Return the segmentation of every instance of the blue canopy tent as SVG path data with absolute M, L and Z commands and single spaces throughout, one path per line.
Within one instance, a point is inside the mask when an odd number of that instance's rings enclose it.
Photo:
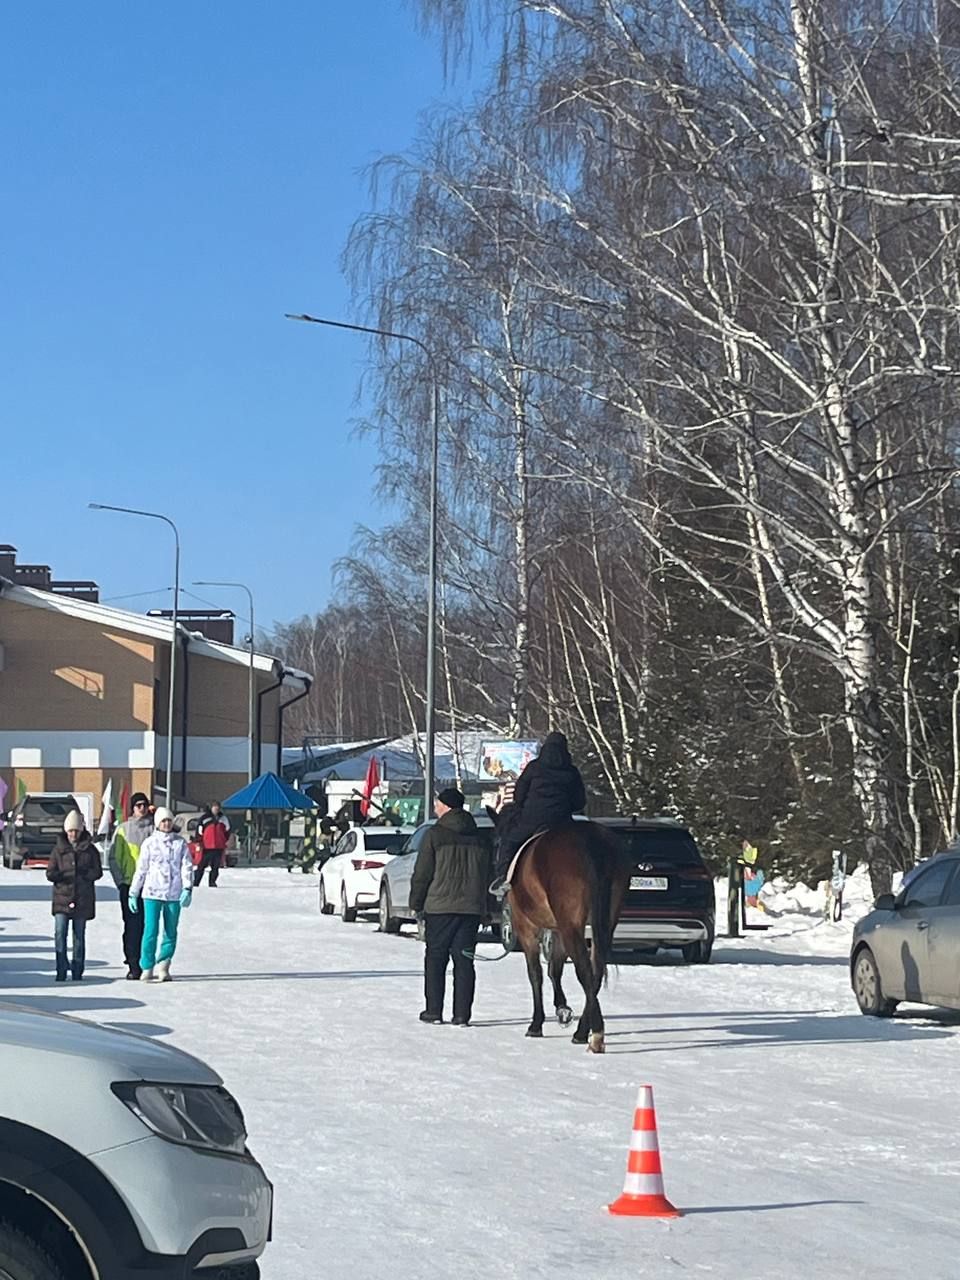
M 317 807 L 316 802 L 308 796 L 285 782 L 273 772 L 266 772 L 221 802 L 222 809 L 247 810 L 261 812 L 271 811 L 310 810 Z
M 263 838 L 271 834 L 282 836 L 284 849 L 283 854 L 276 852 L 271 856 L 288 859 L 290 855 L 289 817 L 294 812 L 308 812 L 316 810 L 318 806 L 312 798 L 288 784 L 274 773 L 266 772 L 221 802 L 223 810 L 239 810 L 248 813 L 252 820 L 248 837 L 254 838 L 248 846 L 248 855 L 255 858 L 254 848 L 260 849 Z M 263 816 L 268 814 L 287 815 L 286 821 L 262 822 Z

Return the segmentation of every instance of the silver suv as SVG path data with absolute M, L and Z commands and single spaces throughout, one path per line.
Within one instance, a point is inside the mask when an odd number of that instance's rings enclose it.
M 7 1280 L 185 1280 L 257 1280 L 259 1258 L 271 1234 L 272 1187 L 247 1147 L 243 1114 L 216 1074 L 202 1062 L 174 1048 L 140 1036 L 56 1015 L 0 1004 L 0 1276 Z

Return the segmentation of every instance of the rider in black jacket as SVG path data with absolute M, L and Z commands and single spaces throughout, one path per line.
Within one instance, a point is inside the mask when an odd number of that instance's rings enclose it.
M 497 878 L 490 891 L 499 894 L 506 890 L 501 882 L 514 856 L 524 841 L 540 831 L 561 826 L 586 807 L 586 796 L 582 777 L 571 760 L 566 738 L 561 732 L 547 734 L 537 758 L 527 765 L 517 782 L 512 806 L 505 811 L 501 824 L 496 868 Z

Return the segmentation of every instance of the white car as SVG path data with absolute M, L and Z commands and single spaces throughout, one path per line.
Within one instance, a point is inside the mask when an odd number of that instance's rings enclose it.
M 344 922 L 355 922 L 358 911 L 375 911 L 379 905 L 380 881 L 384 868 L 399 852 L 415 828 L 409 826 L 393 827 L 370 827 L 353 828 L 344 834 L 335 847 L 332 856 L 320 867 L 319 908 L 324 915 L 338 910 Z
M 0 1278 L 14 1280 L 179 1280 L 193 1275 L 230 1276 L 232 1280 L 256 1280 L 260 1273 L 257 1261 L 270 1236 L 273 1188 L 247 1147 L 243 1115 L 217 1074 L 201 1061 L 158 1041 L 62 1016 L 0 1004 Z
M 378 918 L 380 932 L 398 933 L 403 923 L 415 922 L 416 916 L 409 903 L 411 881 L 420 848 L 427 833 L 436 821 L 431 819 L 415 829 L 383 872 L 379 883 Z M 486 814 L 474 814 L 478 830 L 493 839 L 493 823 Z M 492 897 L 488 903 L 488 914 L 495 929 L 499 929 L 500 917 L 500 906 Z

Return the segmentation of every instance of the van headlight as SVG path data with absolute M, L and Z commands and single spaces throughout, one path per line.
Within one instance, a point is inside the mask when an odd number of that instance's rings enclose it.
M 246 1149 L 246 1128 L 240 1106 L 223 1086 L 203 1086 L 133 1082 L 114 1082 L 111 1087 L 116 1096 L 155 1134 L 169 1141 L 199 1149 L 242 1155 Z

